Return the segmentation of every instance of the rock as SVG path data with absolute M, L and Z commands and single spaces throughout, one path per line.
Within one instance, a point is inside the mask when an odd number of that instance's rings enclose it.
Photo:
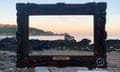
M 12 51 L 16 52 L 17 44 L 17 40 L 14 38 L 7 38 L 0 40 L 0 50 L 6 50 L 4 51 L 8 50 L 6 51 Z

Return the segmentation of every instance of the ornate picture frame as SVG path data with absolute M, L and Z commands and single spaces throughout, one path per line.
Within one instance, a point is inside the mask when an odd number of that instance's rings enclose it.
M 80 67 L 97 68 L 95 67 L 103 68 L 107 67 L 106 56 L 106 49 L 105 45 L 106 35 L 105 27 L 106 21 L 106 3 L 104 2 L 95 3 L 93 2 L 94 3 L 76 4 L 66 4 L 62 3 L 52 4 L 34 4 L 28 3 L 26 4 L 22 3 L 18 3 L 16 4 L 17 14 L 17 20 L 18 30 L 16 34 L 18 46 L 17 53 L 17 59 L 16 66 L 19 67 L 30 67 L 43 66 L 47 66 L 64 67 L 68 66 L 71 67 L 76 67 L 74 66 Z M 82 56 L 61 56 L 66 58 L 66 60 L 53 60 L 53 57 L 55 58 L 56 56 L 30 56 L 28 55 L 29 53 L 29 18 L 30 15 L 93 15 L 94 21 L 94 55 L 92 56 L 86 56 L 88 55 Z M 67 60 L 67 58 L 68 57 L 71 59 Z

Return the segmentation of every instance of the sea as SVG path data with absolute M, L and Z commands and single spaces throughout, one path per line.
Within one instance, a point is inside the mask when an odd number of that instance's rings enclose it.
M 62 35 L 31 35 L 30 37 L 29 35 L 29 40 L 33 39 L 36 40 L 64 40 L 64 36 Z M 90 42 L 95 42 L 93 41 L 94 39 L 94 37 L 93 36 L 85 35 L 72 35 L 76 41 L 81 41 L 83 39 L 88 39 L 92 41 Z M 108 36 L 106 40 L 112 39 L 115 40 L 120 40 L 120 36 L 119 35 L 117 36 Z M 0 40 L 5 38 L 9 38 L 16 37 L 15 35 L 0 35 Z
M 33 39 L 36 40 L 64 40 L 64 35 L 31 35 L 30 37 L 29 35 L 29 40 Z M 85 38 L 90 40 L 93 41 L 93 37 L 92 36 L 78 35 L 72 35 L 76 41 L 79 41 Z M 0 35 L 0 39 L 8 38 L 17 37 L 15 35 Z

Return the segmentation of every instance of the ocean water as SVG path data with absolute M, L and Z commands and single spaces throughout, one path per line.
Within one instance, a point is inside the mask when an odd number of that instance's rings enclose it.
M 64 40 L 64 36 L 62 35 L 32 35 L 34 36 L 29 36 L 30 41 L 31 39 L 42 40 Z M 76 41 L 79 41 L 83 39 L 84 38 L 86 38 L 92 41 L 93 43 L 93 37 L 91 36 L 77 35 L 72 35 Z M 16 36 L 14 35 L 0 35 L 0 40 L 6 38 L 11 38 Z
M 6 38 L 11 38 L 16 36 L 13 35 L 0 35 L 0 40 Z
M 29 36 L 29 39 L 33 39 L 44 40 L 64 40 L 64 36 L 62 35 L 50 35 L 46 36 L 40 35 L 42 36 L 37 35 L 35 36 Z M 76 41 L 79 41 L 85 38 L 91 40 L 93 43 L 93 37 L 91 36 L 79 35 L 72 35 Z
M 44 40 L 55 40 L 59 39 L 63 40 L 64 38 L 64 36 L 60 35 L 61 36 L 57 35 L 47 35 L 49 36 L 45 35 L 46 36 L 42 35 L 35 35 L 33 36 L 29 36 L 29 39 L 33 39 Z M 94 37 L 92 36 L 78 35 L 71 35 L 75 37 L 73 38 L 77 41 L 79 41 L 83 39 L 84 38 L 86 38 L 92 41 L 93 42 Z M 0 35 L 0 40 L 8 37 L 9 38 L 15 37 L 15 35 Z M 119 39 L 120 41 L 120 36 L 109 36 L 108 35 L 107 40 L 110 39 Z

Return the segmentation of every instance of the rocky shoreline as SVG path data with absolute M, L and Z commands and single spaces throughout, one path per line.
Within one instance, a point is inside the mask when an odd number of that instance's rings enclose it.
M 33 67 L 32 69 L 24 68 L 22 69 L 16 68 L 16 56 L 17 42 L 15 38 L 6 38 L 1 40 L 0 41 L 0 72 L 34 72 L 34 71 Z M 109 72 L 120 72 L 120 57 L 119 46 L 116 45 L 119 45 L 120 42 L 119 40 L 107 40 L 108 42 L 106 46 L 110 49 L 112 50 L 109 52 L 107 52 L 107 56 L 108 68 L 104 70 L 107 70 Z M 68 71 L 69 72 L 71 72 L 69 71 L 74 72 L 80 69 L 85 69 L 83 68 L 63 68 L 63 70 L 62 68 L 63 72 L 67 72 Z M 33 46 L 36 47 L 38 46 L 35 44 L 41 42 L 38 40 L 34 40 L 30 43 L 33 43 Z M 47 40 L 46 42 L 49 44 L 49 43 Z M 54 68 L 49 68 L 52 69 L 56 69 Z M 74 43 L 74 42 L 75 41 L 71 42 Z M 86 68 L 85 68 L 86 70 L 88 69 Z M 70 69 L 72 70 L 69 70 L 68 69 Z M 48 67 L 47 69 L 49 69 Z M 111 44 L 112 43 L 114 44 Z M 116 50 L 117 49 L 119 50 Z
M 29 40 L 30 49 L 31 48 L 32 48 L 31 50 L 41 51 L 42 50 L 46 49 L 50 50 L 48 49 L 63 50 L 71 50 L 86 51 L 93 51 L 94 46 L 95 45 L 90 43 L 92 42 L 88 39 L 83 39 L 80 41 L 72 40 L 68 41 L 70 40 L 55 40 L 51 41 L 47 40 Z M 17 42 L 16 38 L 5 38 L 1 40 L 0 41 L 0 50 L 10 51 L 15 52 L 17 51 Z M 106 48 L 108 52 L 115 51 L 116 51 L 120 52 L 120 40 L 106 40 Z

